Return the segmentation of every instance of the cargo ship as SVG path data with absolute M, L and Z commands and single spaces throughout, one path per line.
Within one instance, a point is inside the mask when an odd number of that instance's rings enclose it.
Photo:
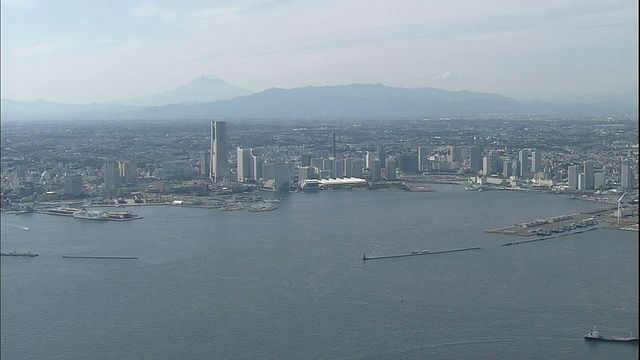
M 638 337 L 636 336 L 634 337 L 630 332 L 628 337 L 605 336 L 599 334 L 595 326 L 590 332 L 584 336 L 585 340 L 597 340 L 601 341 L 624 342 L 633 342 L 638 343 Z

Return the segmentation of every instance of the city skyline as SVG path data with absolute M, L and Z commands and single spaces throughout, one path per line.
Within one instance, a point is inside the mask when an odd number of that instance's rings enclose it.
M 210 3 L 198 1 L 183 3 L 159 2 L 152 5 L 141 2 L 109 4 L 79 3 L 53 3 L 34 0 L 2 0 L 2 66 L 1 97 L 16 100 L 43 100 L 71 103 L 107 102 L 159 93 L 177 87 L 203 74 L 214 74 L 239 87 L 256 92 L 273 87 L 288 88 L 365 83 L 382 83 L 389 86 L 410 88 L 421 87 L 487 92 L 520 99 L 567 97 L 583 94 L 638 92 L 638 3 L 625 1 L 604 2 L 516 2 L 506 6 L 501 2 L 360 2 L 271 2 L 251 1 Z

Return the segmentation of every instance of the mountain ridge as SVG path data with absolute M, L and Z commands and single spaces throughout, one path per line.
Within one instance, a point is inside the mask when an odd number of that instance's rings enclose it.
M 452 91 L 430 87 L 414 88 L 392 87 L 378 83 L 374 84 L 355 84 L 324 86 L 309 86 L 291 89 L 273 88 L 255 93 L 217 101 L 184 101 L 153 106 L 129 105 L 119 103 L 67 104 L 52 103 L 44 101 L 24 102 L 2 99 L 2 119 L 58 117 L 95 119 L 99 118 L 118 119 L 156 119 L 179 118 L 264 117 L 268 118 L 283 117 L 347 117 L 380 116 L 394 117 L 405 116 L 469 116 L 485 114 L 539 114 L 574 115 L 607 115 L 638 114 L 638 106 L 613 101 L 588 103 L 568 102 L 523 101 L 492 93 L 485 93 L 466 90 Z M 205 84 L 204 90 L 214 82 L 224 81 L 214 76 L 202 76 L 187 84 L 192 88 L 200 82 Z M 160 94 L 178 93 L 179 87 Z

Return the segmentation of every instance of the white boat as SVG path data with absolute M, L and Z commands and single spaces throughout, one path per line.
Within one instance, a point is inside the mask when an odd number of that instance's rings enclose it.
M 104 212 L 97 211 L 95 210 L 87 210 L 86 208 L 82 208 L 81 210 L 76 211 L 71 215 L 75 218 L 79 219 L 98 220 L 109 220 L 109 219 L 108 215 Z

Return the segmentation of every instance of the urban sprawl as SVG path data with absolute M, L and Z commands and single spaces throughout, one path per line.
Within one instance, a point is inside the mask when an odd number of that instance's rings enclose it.
M 232 197 L 262 189 L 281 191 L 312 191 L 331 188 L 367 189 L 430 190 L 429 183 L 457 183 L 471 190 L 510 189 L 553 192 L 591 199 L 600 195 L 626 195 L 626 201 L 636 205 L 638 184 L 638 117 L 598 117 L 594 118 L 485 116 L 471 119 L 328 119 L 274 120 L 256 119 L 136 121 L 96 121 L 3 122 L 1 138 L 2 158 L 2 209 L 20 210 L 31 209 L 41 203 L 83 201 L 95 204 L 173 204 L 221 206 Z M 626 215 L 637 215 L 636 206 L 632 206 Z

